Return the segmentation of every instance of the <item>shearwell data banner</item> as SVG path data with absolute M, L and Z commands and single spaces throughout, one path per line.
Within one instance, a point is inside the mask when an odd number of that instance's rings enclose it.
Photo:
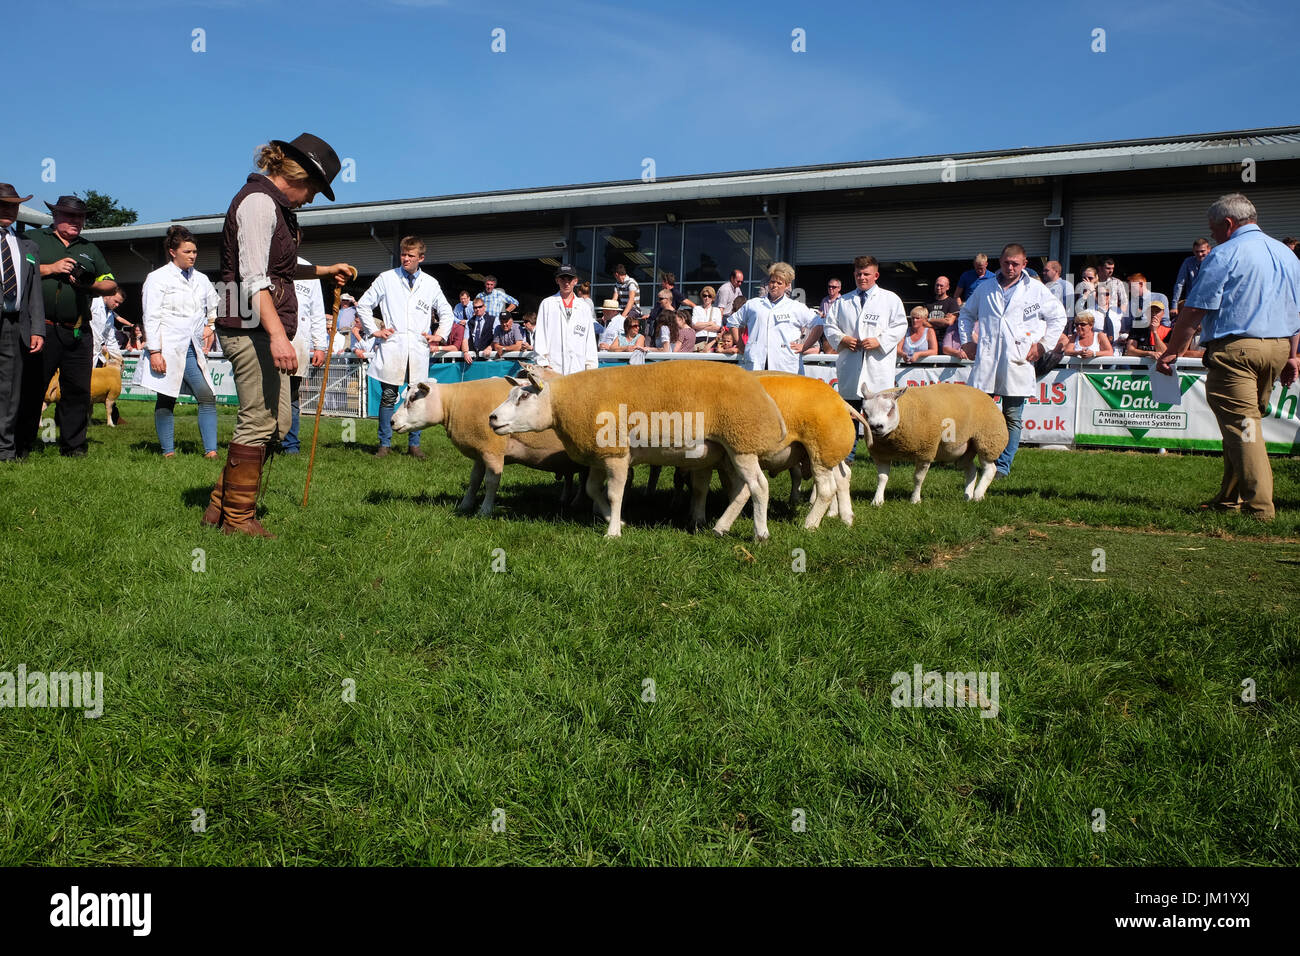
M 1152 395 L 1150 373 L 1145 369 L 1106 371 L 1086 371 L 1079 375 L 1075 442 L 1079 443 L 1131 447 L 1154 447 L 1220 450 L 1222 446 L 1218 426 L 1207 400 L 1204 374 L 1180 372 L 1181 403 L 1159 403 Z M 1296 416 L 1300 398 L 1294 385 L 1287 389 L 1275 384 L 1262 424 L 1263 439 L 1270 454 L 1300 454 L 1300 419 Z

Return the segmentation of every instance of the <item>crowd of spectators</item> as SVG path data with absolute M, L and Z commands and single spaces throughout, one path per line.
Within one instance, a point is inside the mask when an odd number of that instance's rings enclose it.
M 1057 350 L 1064 359 L 1123 356 L 1155 359 L 1211 247 L 1209 240 L 1199 236 L 1177 272 L 1169 298 L 1153 291 L 1146 276 L 1138 271 L 1119 277 L 1114 256 L 1101 257 L 1096 266 L 1086 265 L 1073 283 L 1055 260 L 1044 263 L 1041 276 L 1027 268 L 1065 307 L 1069 319 Z M 598 349 L 603 352 L 693 352 L 736 355 L 747 345 L 744 329 L 728 327 L 728 320 L 745 305 L 744 273 L 737 268 L 716 286 L 704 286 L 696 301 L 679 289 L 676 275 L 662 271 L 652 307 L 643 313 L 640 284 L 630 276 L 625 263 L 614 266 L 612 295 L 597 304 L 591 301 L 591 282 L 579 280 L 574 292 L 591 303 Z M 529 353 L 537 314 L 529 312 L 516 321 L 519 300 L 502 288 L 496 275 L 484 275 L 481 290 L 459 289 L 450 334 L 429 347 L 433 358 L 471 362 Z M 917 362 L 935 355 L 964 360 L 956 320 L 963 303 L 980 284 L 996 277 L 997 265 L 981 252 L 953 284 L 948 275 L 935 276 L 923 305 L 911 309 L 907 333 L 896 349 L 899 363 Z M 120 291 L 96 301 L 97 364 L 107 357 L 137 354 L 142 347 L 140 328 L 117 315 L 124 294 Z M 356 299 L 344 293 L 332 347 L 333 352 L 368 360 L 373 342 L 356 312 Z M 813 314 L 824 322 L 844 294 L 843 281 L 833 276 Z M 824 333 L 802 348 L 802 354 L 836 354 Z M 1298 242 L 1288 237 L 1284 242 L 1295 251 Z M 1194 347 L 1186 354 L 1196 358 L 1202 352 Z M 978 343 L 978 325 L 971 335 Z

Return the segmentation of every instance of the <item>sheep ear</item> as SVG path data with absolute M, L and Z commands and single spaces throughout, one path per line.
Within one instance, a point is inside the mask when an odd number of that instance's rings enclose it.
M 539 393 L 545 390 L 546 384 L 544 379 L 537 373 L 540 369 L 535 371 L 536 367 L 525 368 L 525 373 L 529 382 L 536 387 Z
M 525 378 L 513 376 L 505 376 L 505 380 L 513 386 L 516 387 L 523 387 L 529 385 L 529 380 Z
M 864 401 L 870 401 L 875 398 L 877 393 L 871 391 L 865 382 L 860 387 L 860 393 L 861 397 Z
M 894 390 L 894 393 L 892 397 L 893 401 L 896 403 L 908 389 L 910 387 L 905 385 Z
M 422 381 L 415 386 L 416 390 L 420 393 L 421 398 L 426 397 L 429 393 L 431 389 L 429 383 L 426 381 Z

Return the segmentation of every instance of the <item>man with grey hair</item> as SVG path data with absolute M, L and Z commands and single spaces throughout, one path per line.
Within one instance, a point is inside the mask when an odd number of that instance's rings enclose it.
M 1195 283 L 1166 342 L 1166 350 L 1157 363 L 1158 371 L 1172 376 L 1174 360 L 1186 349 L 1198 324 L 1202 328 L 1207 400 L 1218 421 L 1224 452 L 1224 475 L 1218 495 L 1202 507 L 1240 512 L 1268 522 L 1274 517 L 1273 479 L 1262 432 L 1262 417 L 1278 375 L 1285 387 L 1294 382 L 1300 369 L 1300 261 L 1285 245 L 1265 235 L 1256 223 L 1256 209 L 1247 197 L 1236 192 L 1222 197 L 1208 209 L 1209 226 L 1216 246 L 1202 262 Z

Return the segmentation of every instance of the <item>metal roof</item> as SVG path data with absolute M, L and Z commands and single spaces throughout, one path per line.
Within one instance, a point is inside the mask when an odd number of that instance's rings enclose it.
M 650 182 L 632 180 L 348 204 L 298 211 L 301 225 L 351 224 L 554 210 L 584 207 L 873 188 L 936 183 L 947 173 L 950 181 L 967 182 L 1195 166 L 1239 161 L 1248 157 L 1258 161 L 1300 159 L 1300 127 L 1296 126 L 1167 137 L 980 152 L 658 178 Z M 105 241 L 161 236 L 170 221 L 87 231 L 88 238 Z M 179 219 L 197 234 L 217 233 L 222 228 L 223 214 Z
M 25 224 L 42 226 L 51 224 L 54 218 L 48 213 L 20 204 L 19 209 L 18 221 Z

